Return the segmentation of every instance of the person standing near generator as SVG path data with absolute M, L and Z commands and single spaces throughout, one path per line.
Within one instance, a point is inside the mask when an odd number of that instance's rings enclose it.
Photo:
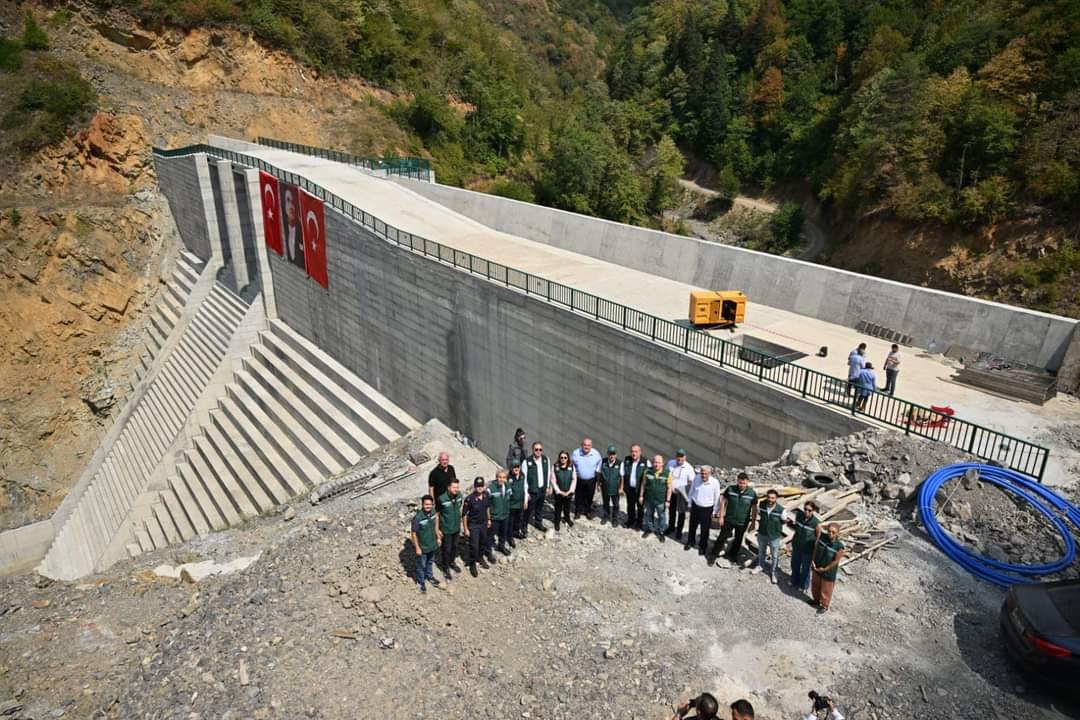
M 728 539 L 732 537 L 732 544 L 724 556 L 728 565 L 736 562 L 747 528 L 752 530 L 753 514 L 758 498 L 755 490 L 749 486 L 748 474 L 740 471 L 735 485 L 729 485 L 724 491 L 717 516 L 722 518 L 720 533 L 709 555 L 710 560 L 716 560 Z
M 511 490 L 510 509 L 510 533 L 509 544 L 511 548 L 515 547 L 515 538 L 524 540 L 527 525 L 526 518 L 529 500 L 526 490 L 526 480 L 521 470 L 520 463 L 516 460 L 511 460 L 507 482 Z
M 570 509 L 573 501 L 577 483 L 576 473 L 570 459 L 570 454 L 564 450 L 559 453 L 554 470 L 555 483 L 553 489 L 555 510 L 554 517 L 554 527 L 556 531 L 561 531 L 561 522 L 565 521 L 569 527 L 573 527 L 574 523 L 570 516 Z
M 434 502 L 430 495 L 424 495 L 421 502 L 421 508 L 414 516 L 411 526 L 411 538 L 416 554 L 416 579 L 419 592 L 424 595 L 426 591 L 425 583 L 429 582 L 434 586 L 438 587 L 440 583 L 435 577 L 433 571 L 434 556 L 438 548 L 438 519 L 433 509 Z
M 607 456 L 600 468 L 600 474 L 602 489 L 603 515 L 602 522 L 606 521 L 613 526 L 618 522 L 619 510 L 619 497 L 622 492 L 621 464 L 617 455 L 617 446 L 609 445 L 607 449 Z
M 460 535 L 463 499 L 459 491 L 459 482 L 455 477 L 450 482 L 447 490 L 437 499 L 438 525 L 438 539 L 441 545 L 443 569 L 447 583 L 452 580 L 451 571 L 460 572 L 461 568 L 455 564 L 458 551 L 458 540 Z
M 481 476 L 474 479 L 474 491 L 465 499 L 463 507 L 463 534 L 469 542 L 469 569 L 472 576 L 477 577 L 477 561 L 487 570 L 488 562 L 494 564 L 496 561 L 491 549 L 490 531 L 492 526 L 490 493 L 485 489 L 485 481 Z
M 624 458 L 621 467 L 622 485 L 627 504 L 627 514 L 626 527 L 632 529 L 642 529 L 643 507 L 640 501 L 644 475 L 649 463 L 642 456 L 642 449 L 640 445 L 635 444 L 631 446 L 630 454 Z
M 794 513 L 794 527 L 795 531 L 791 546 L 792 550 L 791 563 L 791 586 L 806 592 L 810 584 L 810 572 L 813 556 L 819 519 L 816 515 L 817 507 L 813 500 L 808 500 L 801 509 L 797 509 Z
M 759 503 L 758 516 L 758 531 L 756 539 L 758 547 L 758 553 L 755 567 L 750 571 L 755 574 L 766 569 L 773 584 L 778 583 L 779 554 L 784 524 L 789 518 L 787 511 L 778 502 L 778 492 L 774 489 L 769 489 L 764 503 Z M 771 558 L 771 564 L 766 565 L 767 549 Z
M 588 520 L 592 520 L 592 512 L 598 473 L 603 462 L 603 458 L 598 451 L 594 449 L 591 438 L 584 437 L 580 447 L 575 449 L 571 455 L 571 461 L 574 467 L 577 483 L 575 497 L 574 520 L 578 519 L 584 514 Z
M 507 482 L 508 473 L 501 469 L 496 476 L 496 481 L 489 491 L 491 498 L 492 536 L 497 539 L 496 550 L 505 555 L 510 555 L 507 545 L 508 540 L 512 545 L 513 540 L 510 531 L 510 507 L 512 499 L 512 491 Z M 491 542 L 489 538 L 489 547 Z
M 643 537 L 647 537 L 651 533 L 655 533 L 661 542 L 665 542 L 666 512 L 670 504 L 672 491 L 672 484 L 671 471 L 664 466 L 664 459 L 662 455 L 658 454 L 653 457 L 653 466 L 645 472 L 641 492 L 641 501 L 644 507 Z
M 532 446 L 532 455 L 523 465 L 523 469 L 527 482 L 528 504 L 533 525 L 542 533 L 545 529 L 543 522 L 543 509 L 546 496 L 553 493 L 554 476 L 552 464 L 544 454 L 543 444 L 535 441 Z M 523 530 L 527 531 L 527 521 Z

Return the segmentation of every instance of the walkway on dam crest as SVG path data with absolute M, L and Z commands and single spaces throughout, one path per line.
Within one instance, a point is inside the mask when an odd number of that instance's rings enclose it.
M 425 198 L 395 182 L 337 162 L 252 144 L 244 144 L 243 152 L 303 176 L 397 228 L 499 263 L 597 295 L 659 317 L 677 320 L 686 319 L 689 291 L 700 288 L 493 230 Z M 903 398 L 926 405 L 949 405 L 957 411 L 958 416 L 981 425 L 1051 446 L 1052 452 L 1045 480 L 1053 485 L 1064 481 L 1068 469 L 1080 463 L 1079 450 L 1055 442 L 1051 430 L 1062 424 L 1080 424 L 1080 400 L 1062 395 L 1041 407 L 992 395 L 951 381 L 953 366 L 916 348 L 906 348 L 898 386 Z M 860 341 L 868 344 L 867 358 L 880 368 L 889 349 L 889 342 L 858 334 L 855 330 L 756 303 L 749 297 L 747 321 L 734 332 L 722 330 L 713 333 L 728 339 L 744 334 L 808 354 L 795 363 L 836 376 L 846 376 L 846 356 Z M 829 348 L 828 358 L 815 357 L 821 345 Z

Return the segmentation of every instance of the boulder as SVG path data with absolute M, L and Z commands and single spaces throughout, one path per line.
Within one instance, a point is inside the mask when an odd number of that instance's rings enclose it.
M 817 443 L 809 442 L 797 442 L 792 447 L 788 456 L 788 464 L 805 466 L 810 462 L 818 459 L 821 455 L 821 448 Z

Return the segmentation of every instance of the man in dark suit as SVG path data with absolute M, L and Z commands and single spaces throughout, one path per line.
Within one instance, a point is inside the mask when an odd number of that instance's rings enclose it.
M 283 234 L 282 238 L 285 248 L 285 256 L 293 264 L 303 269 L 305 267 L 304 248 L 298 189 L 296 186 L 282 183 L 281 187 Z

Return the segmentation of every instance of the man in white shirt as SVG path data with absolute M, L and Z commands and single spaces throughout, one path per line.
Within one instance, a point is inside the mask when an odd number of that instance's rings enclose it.
M 627 515 L 626 528 L 641 529 L 643 518 L 643 506 L 640 502 L 640 490 L 644 475 L 649 463 L 643 458 L 641 445 L 632 444 L 630 455 L 625 457 L 621 464 L 620 472 L 622 479 L 622 488 L 627 504 Z
M 712 479 L 713 468 L 708 465 L 702 465 L 692 484 L 689 494 L 689 530 L 684 550 L 690 550 L 694 544 L 696 532 L 700 529 L 700 539 L 698 543 L 699 555 L 706 555 L 711 527 L 712 518 L 714 514 L 718 513 L 721 495 L 721 489 L 718 482 Z
M 667 463 L 667 467 L 671 471 L 672 481 L 672 499 L 668 511 L 668 527 L 667 534 L 677 541 L 681 539 L 689 503 L 689 493 L 696 474 L 693 467 L 686 459 L 686 451 L 682 448 L 678 448 L 675 453 L 675 458 Z
M 901 356 L 898 344 L 892 344 L 890 353 L 887 356 L 883 366 L 886 374 L 886 385 L 881 391 L 889 395 L 893 395 L 895 391 L 896 381 L 898 375 L 901 362 Z
M 577 478 L 574 519 L 578 519 L 583 513 L 590 521 L 592 517 L 593 503 L 598 474 L 604 459 L 599 452 L 593 448 L 592 439 L 587 437 L 582 440 L 581 447 L 575 449 L 571 454 L 571 463 L 574 467 Z

